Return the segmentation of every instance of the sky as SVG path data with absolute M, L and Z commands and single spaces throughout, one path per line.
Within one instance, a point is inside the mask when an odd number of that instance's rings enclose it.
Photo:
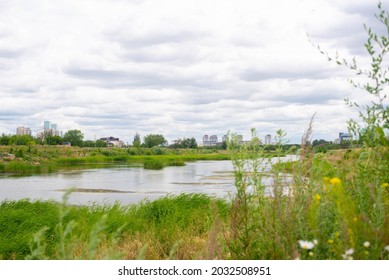
M 374 15 L 378 10 L 376 1 L 360 0 L 345 1 L 333 0 L 239 0 L 39 0 L 0 0 L 0 133 L 15 134 L 18 126 L 31 127 L 34 136 L 42 127 L 45 120 L 56 123 L 63 132 L 74 129 L 80 129 L 88 140 L 111 136 L 118 137 L 125 142 L 132 143 L 135 133 L 139 133 L 142 138 L 151 133 L 164 135 L 170 142 L 175 139 L 195 137 L 200 145 L 203 134 L 224 136 L 228 131 L 242 135 L 249 141 L 251 128 L 255 128 L 259 137 L 263 139 L 267 133 L 273 136 L 278 129 L 285 130 L 289 143 L 299 143 L 313 115 L 313 139 L 335 140 L 340 132 L 347 131 L 347 120 L 358 117 L 358 109 L 347 107 L 344 97 L 362 104 L 370 102 L 366 93 L 351 86 L 348 80 L 356 76 L 352 71 L 328 61 L 327 57 L 318 52 L 317 45 L 332 56 L 338 52 L 340 56 L 349 59 L 356 57 L 362 66 L 368 64 L 368 57 L 364 47 L 367 36 L 363 24 L 382 30 Z M 383 7 L 389 8 L 389 0 L 383 0 Z

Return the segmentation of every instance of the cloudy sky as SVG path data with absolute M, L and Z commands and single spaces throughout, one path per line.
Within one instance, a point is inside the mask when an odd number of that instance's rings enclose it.
M 363 23 L 373 27 L 378 26 L 373 14 L 377 12 L 377 2 L 372 0 L 276 0 L 81 0 L 0 0 L 0 133 L 15 134 L 17 125 L 31 127 L 34 134 L 43 127 L 44 119 L 58 124 L 60 130 L 80 129 L 88 140 L 113 135 L 131 143 L 135 133 L 140 133 L 142 137 L 150 133 L 161 133 L 170 141 L 181 137 L 195 137 L 199 142 L 204 134 L 221 136 L 230 130 L 249 138 L 250 128 L 255 128 L 261 138 L 281 128 L 286 131 L 291 143 L 298 143 L 312 116 L 316 112 L 313 139 L 336 139 L 338 132 L 347 130 L 346 120 L 358 115 L 356 110 L 345 106 L 344 97 L 363 103 L 368 101 L 364 92 L 355 89 L 346 81 L 354 76 L 352 72 L 327 61 L 312 44 L 310 40 L 333 55 L 337 51 L 345 58 L 357 57 L 362 64 L 368 60 L 363 45 L 366 38 Z M 383 6 L 389 8 L 389 0 L 384 0 Z

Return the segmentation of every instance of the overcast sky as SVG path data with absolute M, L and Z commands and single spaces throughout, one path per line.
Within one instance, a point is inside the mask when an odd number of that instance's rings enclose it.
M 17 125 L 31 127 L 34 135 L 46 119 L 57 124 L 60 130 L 80 129 L 87 139 L 114 136 L 131 143 L 136 132 L 143 137 L 150 133 L 160 133 L 170 140 L 185 137 L 195 137 L 199 142 L 204 134 L 223 136 L 228 130 L 242 135 L 248 140 L 251 128 L 255 128 L 261 139 L 281 128 L 285 130 L 291 143 L 299 143 L 312 115 L 316 112 L 313 139 L 334 140 L 340 131 L 347 131 L 346 120 L 358 116 L 357 111 L 345 105 L 344 98 L 367 103 L 366 94 L 353 88 L 347 80 L 354 77 L 352 72 L 327 61 L 312 44 L 308 38 L 333 55 L 337 52 L 347 58 L 357 57 L 363 65 L 367 58 L 363 45 L 367 37 L 362 24 L 376 27 L 377 2 L 368 0 L 238 0 L 27 0 L 0 0 L 0 133 L 15 134 Z M 389 9 L 389 0 L 384 0 L 382 5 Z

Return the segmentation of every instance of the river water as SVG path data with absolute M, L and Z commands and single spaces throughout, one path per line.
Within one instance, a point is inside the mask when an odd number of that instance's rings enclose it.
M 68 202 L 75 205 L 112 204 L 116 202 L 123 204 L 135 203 L 145 199 L 152 200 L 171 194 L 176 195 L 182 193 L 202 193 L 213 196 L 225 198 L 235 192 L 232 161 L 197 161 L 187 163 L 186 166 L 174 167 L 166 167 L 161 170 L 146 170 L 139 166 L 118 165 L 109 167 L 78 170 L 69 170 L 48 174 L 41 174 L 23 177 L 0 176 L 0 201 L 25 199 L 38 200 L 52 200 L 61 201 L 67 190 L 72 189 Z

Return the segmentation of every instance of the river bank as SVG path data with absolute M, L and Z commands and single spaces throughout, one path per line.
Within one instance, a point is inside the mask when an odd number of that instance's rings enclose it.
M 206 160 L 230 160 L 231 156 L 228 152 L 224 151 L 201 149 L 185 149 L 145 148 L 131 148 L 127 149 L 113 148 L 88 148 L 53 146 L 36 146 L 0 146 L 0 173 L 12 173 L 21 175 L 39 173 L 48 173 L 60 170 L 67 169 L 97 168 L 105 164 L 138 164 L 150 169 L 161 169 L 167 166 L 183 166 L 187 161 Z

